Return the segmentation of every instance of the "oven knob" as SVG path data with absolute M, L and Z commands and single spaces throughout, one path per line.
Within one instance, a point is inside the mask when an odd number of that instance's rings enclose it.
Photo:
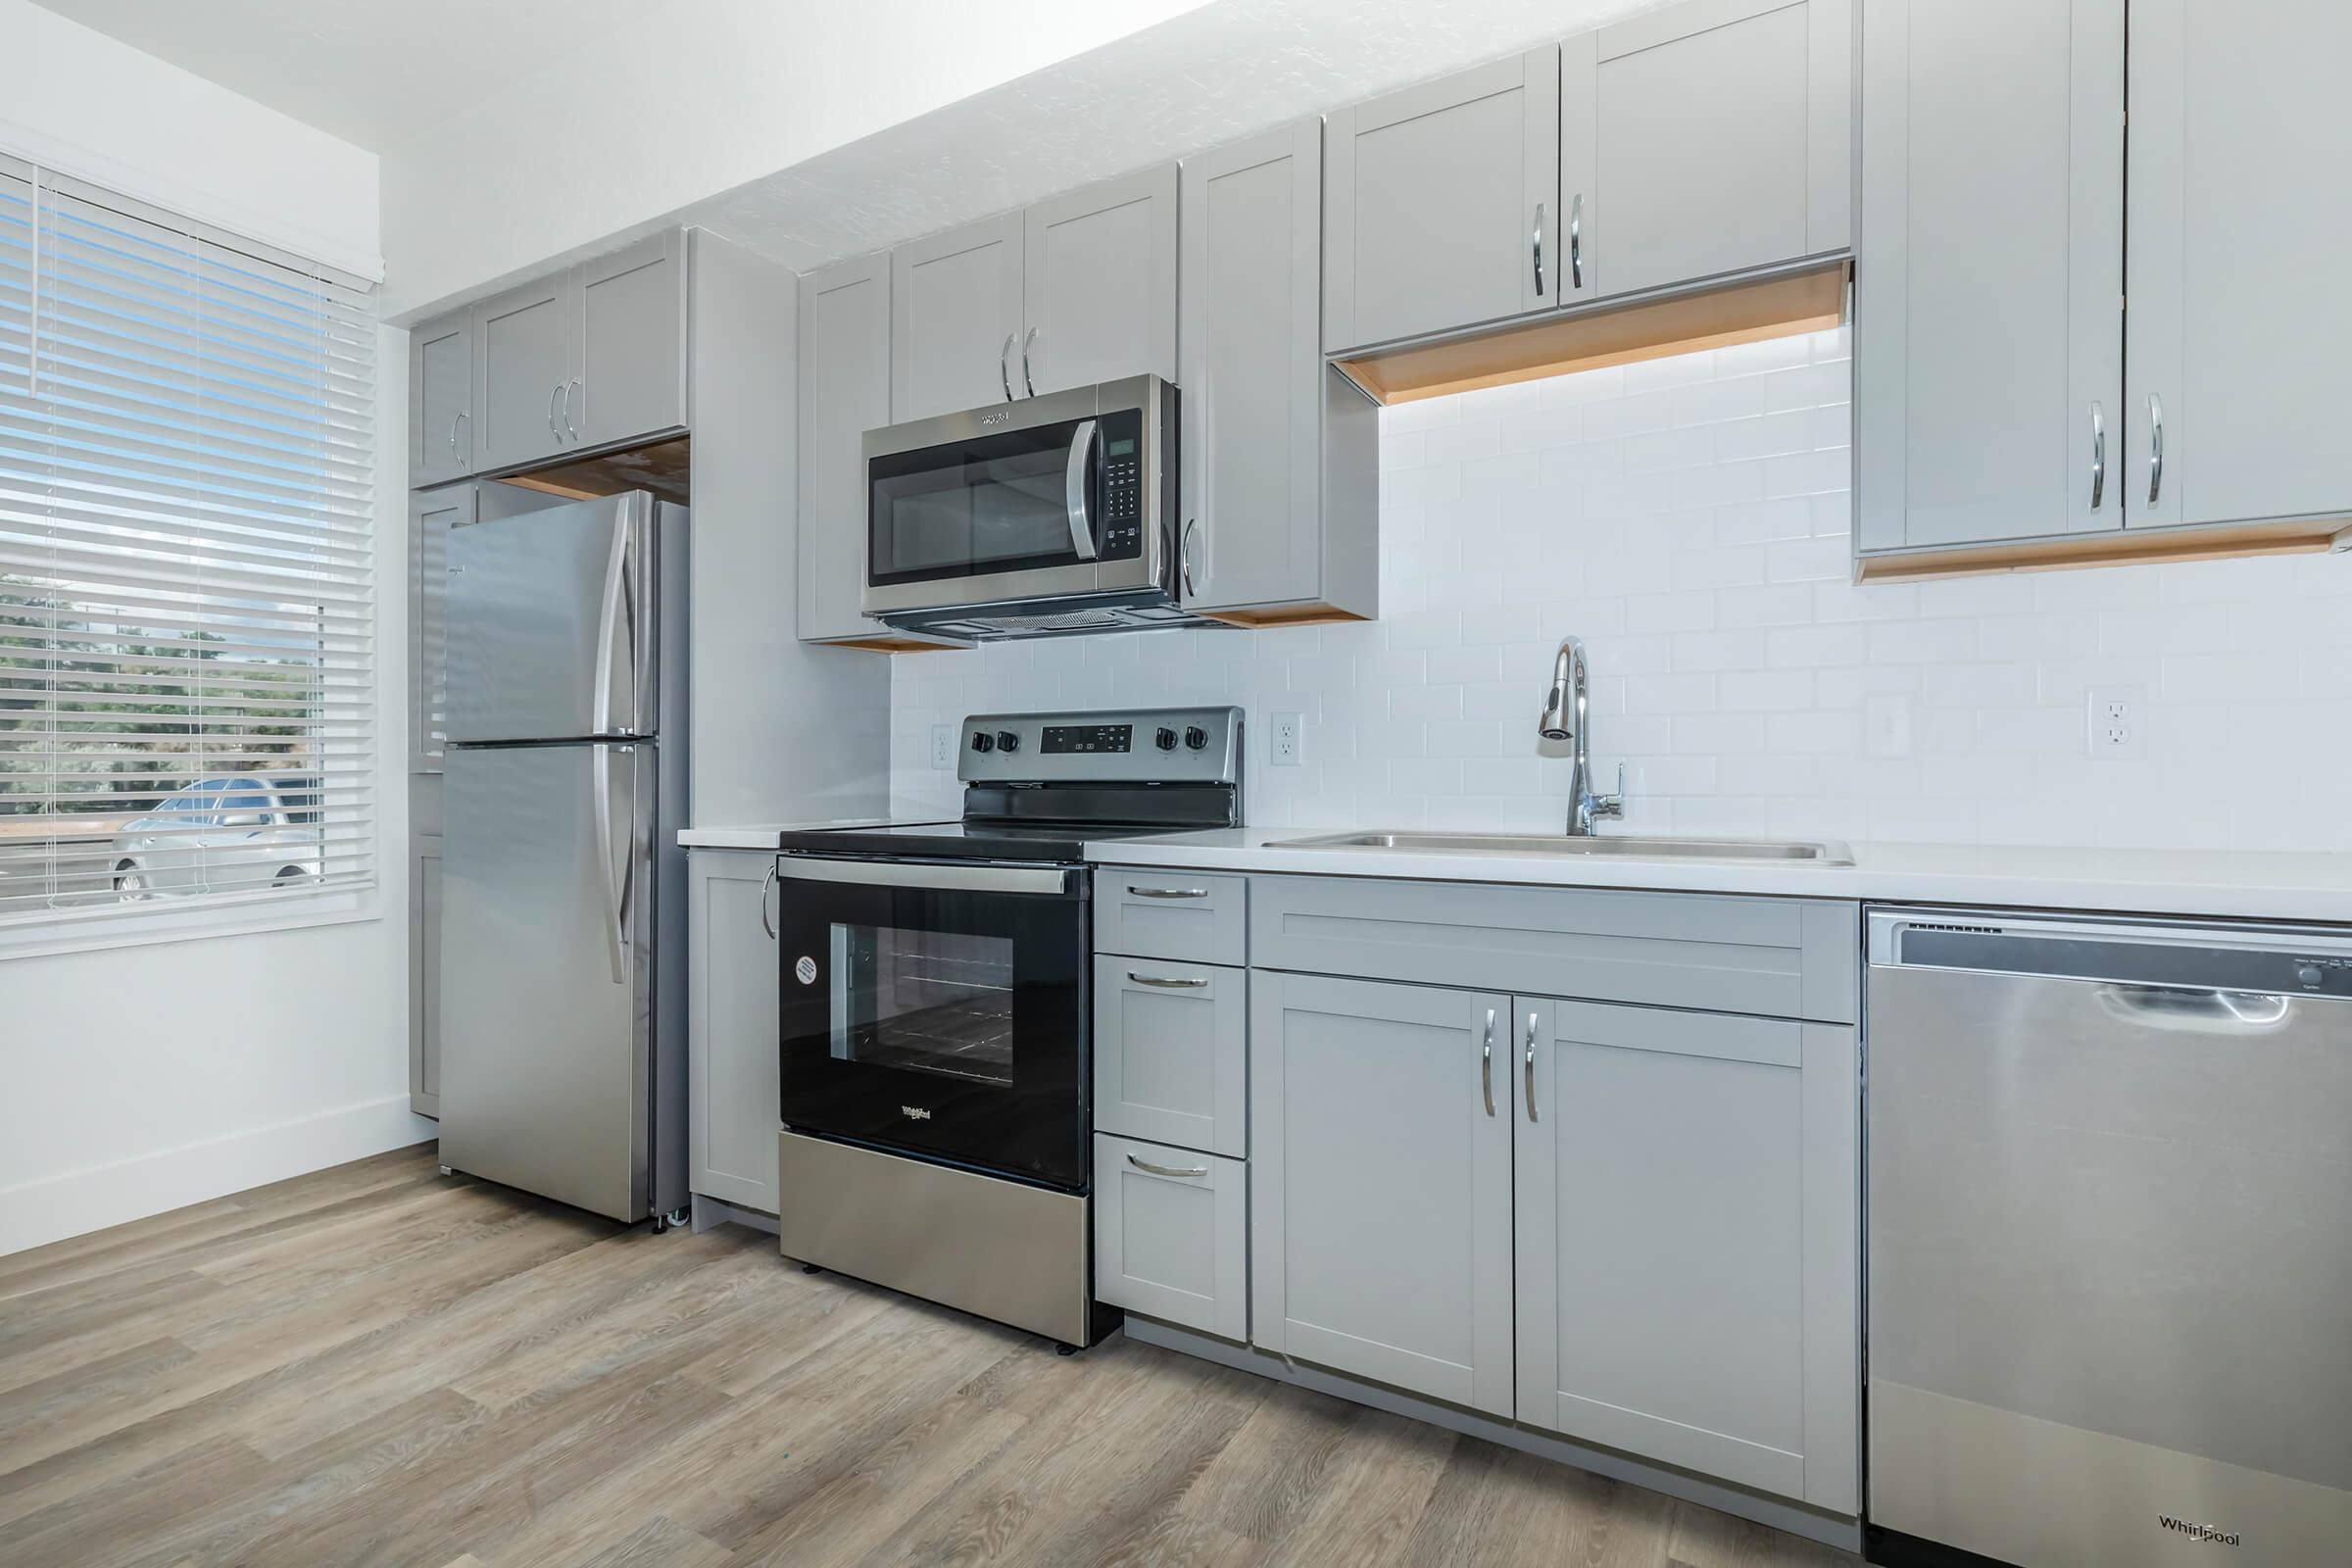
M 1176 733 L 1172 728 L 1161 727 L 1155 732 L 1154 743 L 1161 752 L 1173 751 L 1177 741 Z
M 996 745 L 995 739 L 988 732 L 974 732 L 970 744 L 972 750 L 979 753 L 987 753 L 993 751 Z
M 1185 743 L 1188 749 L 1195 751 L 1204 750 L 1208 742 L 1207 732 L 1200 725 L 1187 726 L 1185 734 Z
M 1019 747 L 1019 736 L 1014 732 L 1007 730 L 997 732 L 996 741 L 998 749 L 1006 754 L 1016 753 Z

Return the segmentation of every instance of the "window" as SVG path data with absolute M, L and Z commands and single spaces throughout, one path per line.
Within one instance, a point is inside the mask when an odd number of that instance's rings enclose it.
M 0 160 L 0 951 L 335 915 L 374 879 L 373 312 L 368 293 L 327 272 L 79 183 Z

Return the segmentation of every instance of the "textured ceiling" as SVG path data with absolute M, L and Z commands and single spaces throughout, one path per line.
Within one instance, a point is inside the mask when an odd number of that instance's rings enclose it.
M 1377 92 L 1653 8 L 1657 0 L 1216 0 L 1213 4 L 740 186 L 679 215 L 802 270 L 1011 208 L 1082 183 L 1192 153 Z

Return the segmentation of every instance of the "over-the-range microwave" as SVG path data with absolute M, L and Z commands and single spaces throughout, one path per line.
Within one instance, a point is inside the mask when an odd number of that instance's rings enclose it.
M 863 611 L 897 628 L 980 640 L 1187 623 L 1176 588 L 1177 389 L 1156 376 L 1146 374 L 866 431 L 867 517 Z

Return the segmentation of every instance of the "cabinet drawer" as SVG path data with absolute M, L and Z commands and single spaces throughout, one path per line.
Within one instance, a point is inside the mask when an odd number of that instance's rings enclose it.
M 1247 1165 L 1237 1160 L 1101 1134 L 1095 1138 L 1094 1203 L 1096 1295 L 1102 1301 L 1240 1342 L 1247 1339 Z
M 1843 902 L 1489 885 L 1383 882 L 1355 878 L 1255 878 L 1250 962 L 1256 966 L 1476 989 L 1840 1022 L 1855 1021 L 1859 906 Z
M 1101 1131 L 1239 1157 L 1246 1155 L 1248 975 L 1246 969 L 1102 955 L 1095 961 L 1095 1125 Z
M 1246 917 L 1247 879 L 1238 876 L 1207 875 L 1178 870 L 1102 866 L 1095 872 L 1097 952 L 1239 966 L 1247 963 Z

